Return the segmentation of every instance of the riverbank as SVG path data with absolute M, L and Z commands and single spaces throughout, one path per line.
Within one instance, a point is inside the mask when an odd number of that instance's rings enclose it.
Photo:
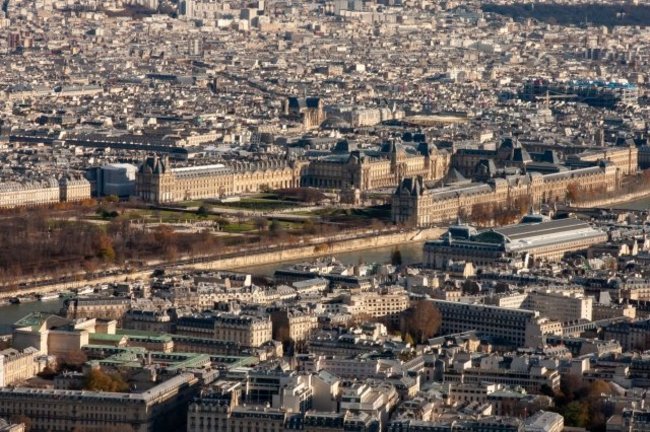
M 617 204 L 616 207 L 618 209 L 627 210 L 646 211 L 650 209 L 650 195 L 644 197 L 622 203 Z
M 645 190 L 609 198 L 597 200 L 592 200 L 587 202 L 575 203 L 572 204 L 573 207 L 583 209 L 597 207 L 611 207 L 619 205 L 623 206 L 629 203 L 646 199 L 650 199 L 650 190 Z
M 445 230 L 441 228 L 425 228 L 404 231 L 347 239 L 337 238 L 336 240 L 324 241 L 320 243 L 301 246 L 288 247 L 276 251 L 248 253 L 244 252 L 240 255 L 217 259 L 177 265 L 160 263 L 161 267 L 180 270 L 232 270 L 285 262 L 293 262 L 344 253 L 357 252 L 423 241 L 440 237 Z M 7 299 L 28 294 L 32 295 L 67 291 L 90 285 L 124 282 L 148 278 L 151 274 L 152 268 L 142 270 L 105 276 L 98 278 L 70 281 L 8 291 L 0 293 L 0 299 Z
M 386 263 L 390 262 L 394 251 L 399 249 L 403 265 L 420 264 L 423 260 L 423 247 L 425 240 L 395 245 L 383 246 L 376 248 L 340 253 L 333 256 L 337 262 L 346 265 L 356 265 L 360 263 L 370 264 L 371 263 Z M 310 260 L 298 259 L 296 260 L 286 261 L 240 268 L 236 271 L 262 276 L 273 276 L 277 269 L 293 264 L 302 263 Z
M 444 234 L 445 228 L 424 228 L 416 230 L 407 230 L 397 233 L 339 241 L 330 243 L 323 243 L 316 245 L 304 246 L 284 249 L 280 251 L 240 256 L 183 266 L 183 268 L 199 270 L 223 270 L 245 268 L 280 262 L 289 262 L 299 260 L 307 260 L 324 256 L 335 256 L 341 253 L 358 252 L 391 246 L 395 246 L 437 238 Z M 358 255 L 363 258 L 362 254 Z
M 422 262 L 423 245 L 426 240 L 417 240 L 413 242 L 397 245 L 383 245 L 377 248 L 338 253 L 335 257 L 337 261 L 346 265 L 355 265 L 361 261 L 365 263 L 381 263 L 390 262 L 393 251 L 397 248 L 401 251 L 402 263 L 408 265 Z M 0 334 L 6 334 L 11 333 L 13 323 L 28 314 L 33 312 L 54 313 L 60 310 L 63 304 L 63 298 L 46 302 L 37 301 L 23 304 L 13 304 L 0 306 Z M 263 276 L 273 276 L 276 269 L 287 265 L 305 261 L 303 258 L 292 261 L 282 262 L 239 268 L 238 271 Z

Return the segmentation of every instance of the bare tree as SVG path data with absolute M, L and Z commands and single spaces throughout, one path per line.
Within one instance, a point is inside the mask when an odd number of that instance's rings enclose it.
M 400 320 L 401 326 L 401 331 L 404 336 L 410 334 L 417 343 L 424 343 L 428 339 L 434 336 L 439 329 L 442 323 L 442 318 L 439 311 L 432 302 L 424 300 L 419 300 L 401 314 Z

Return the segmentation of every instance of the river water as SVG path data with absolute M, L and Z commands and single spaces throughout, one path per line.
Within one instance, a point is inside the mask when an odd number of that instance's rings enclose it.
M 626 203 L 615 205 L 613 207 L 622 209 L 639 210 L 650 210 L 650 197 L 645 197 L 639 200 L 631 201 Z
M 11 333 L 11 325 L 28 314 L 34 312 L 46 312 L 57 313 L 61 308 L 63 304 L 63 299 L 55 299 L 48 301 L 37 301 L 21 304 L 14 304 L 2 306 L 0 308 L 0 334 L 6 334 Z
M 11 332 L 11 325 L 23 317 L 32 312 L 50 312 L 55 313 L 59 311 L 63 304 L 63 299 L 42 302 L 38 301 L 22 304 L 13 304 L 4 306 L 0 306 L 0 334 L 6 334 Z M 390 262 L 392 253 L 395 249 L 394 246 L 337 254 L 334 258 L 345 264 L 358 264 L 360 261 L 366 263 L 385 263 Z M 402 256 L 402 260 L 404 264 L 421 263 L 423 242 L 414 242 L 398 246 Z M 309 261 L 307 260 L 298 260 L 300 261 L 278 263 L 235 270 L 239 272 L 246 272 L 258 275 L 268 276 L 272 276 L 276 269 L 293 263 Z
M 5 334 L 11 332 L 11 325 L 19 319 L 32 312 L 57 312 L 62 307 L 63 299 L 44 302 L 38 301 L 24 304 L 0 306 L 0 334 Z M 379 248 L 338 254 L 334 257 L 343 264 L 374 263 L 385 263 L 390 262 L 392 253 L 396 246 L 388 246 Z M 402 256 L 402 260 L 405 265 L 422 262 L 422 253 L 423 241 L 404 244 L 398 247 Z M 276 269 L 293 263 L 304 262 L 309 260 L 298 260 L 298 261 L 278 263 L 239 269 L 237 271 L 246 272 L 258 275 L 271 276 Z M 650 196 L 641 199 L 613 206 L 617 208 L 635 210 L 650 210 Z
M 391 261 L 391 256 L 396 246 L 388 246 L 378 248 L 342 253 L 334 255 L 337 260 L 344 264 L 358 264 L 359 262 L 368 263 L 387 263 Z M 423 246 L 424 242 L 418 241 L 397 246 L 400 252 L 402 257 L 403 264 L 412 264 L 421 262 L 423 254 Z M 276 269 L 290 264 L 311 261 L 311 259 L 303 259 L 294 261 L 237 269 L 236 271 L 246 272 L 258 275 L 271 276 Z

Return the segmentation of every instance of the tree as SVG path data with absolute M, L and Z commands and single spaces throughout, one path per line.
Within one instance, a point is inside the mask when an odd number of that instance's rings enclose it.
M 370 222 L 370 228 L 373 230 L 378 231 L 383 230 L 386 226 L 386 224 L 382 221 L 376 218 L 372 218 Z
M 42 378 L 48 380 L 53 380 L 54 378 L 58 373 L 55 369 L 48 365 L 39 373 L 37 375 Z
M 480 287 L 478 283 L 470 279 L 467 279 L 463 282 L 462 287 L 462 292 L 466 294 L 473 295 L 478 295 L 480 292 Z
M 562 376 L 560 384 L 560 391 L 554 395 L 554 401 L 558 412 L 565 417 L 566 424 L 571 426 L 586 427 L 590 430 L 596 432 L 605 430 L 606 418 L 614 413 L 607 411 L 606 406 L 603 402 L 602 395 L 614 393 L 611 385 L 603 380 L 599 380 L 587 385 L 583 381 L 580 375 L 567 374 Z
M 285 342 L 290 339 L 290 333 L 289 318 L 285 310 L 279 310 L 271 312 L 270 316 L 272 324 L 272 335 L 273 339 L 284 343 Z
M 28 417 L 24 415 L 15 415 L 10 417 L 10 422 L 14 424 L 23 424 L 24 426 L 24 430 L 25 432 L 29 432 L 31 429 L 32 424 L 32 420 Z
M 517 211 L 517 216 L 519 216 L 523 215 L 527 213 L 531 206 L 531 202 L 530 197 L 526 196 L 524 196 L 516 199 L 513 206 L 513 209 Z
M 566 423 L 569 426 L 581 427 L 585 427 L 589 420 L 589 408 L 587 403 L 577 401 L 573 401 L 566 406 L 562 413 Z
M 348 322 L 349 326 L 355 326 L 370 322 L 374 322 L 376 321 L 374 317 L 368 313 L 364 311 L 363 311 L 354 315 L 350 321 Z
M 89 390 L 96 391 L 119 392 L 128 392 L 129 386 L 121 375 L 117 373 L 107 373 L 99 369 L 92 369 L 85 378 L 84 389 Z
M 307 235 L 312 235 L 316 234 L 316 227 L 313 221 L 314 220 L 308 219 L 303 224 L 303 233 Z
M 268 225 L 268 220 L 262 217 L 259 217 L 254 219 L 254 224 L 259 233 L 266 230 Z
M 613 394 L 612 388 L 610 384 L 603 380 L 596 380 L 589 386 L 588 393 L 588 398 L 599 398 L 603 394 Z
M 115 251 L 113 247 L 112 239 L 106 234 L 101 233 L 96 241 L 96 256 L 100 258 L 110 262 L 114 261 L 116 256 Z
M 464 207 L 462 207 L 458 209 L 458 218 L 461 222 L 465 222 L 469 220 L 470 218 L 467 209 Z
M 403 338 L 406 339 L 406 335 L 410 334 L 417 343 L 423 343 L 427 340 L 435 335 L 441 326 L 442 320 L 441 314 L 431 301 L 420 300 L 402 313 L 400 319 Z
M 63 369 L 70 369 L 80 371 L 82 367 L 88 360 L 86 354 L 81 350 L 74 350 L 65 354 L 62 358 L 62 365 L 61 365 Z
M 392 251 L 391 256 L 391 264 L 395 266 L 401 266 L 403 261 L 402 258 L 401 251 L 398 249 L 400 248 L 396 248 Z
M 477 203 L 472 206 L 470 214 L 470 217 L 473 222 L 482 225 L 488 224 L 492 220 L 494 211 L 491 203 Z
M 285 234 L 284 228 L 280 222 L 276 219 L 273 219 L 269 227 L 269 231 L 271 236 L 274 237 L 280 237 Z
M 610 256 L 603 258 L 603 262 L 604 268 L 612 271 L 616 271 L 618 268 L 618 262 L 616 258 L 611 256 Z
M 566 197 L 569 201 L 574 202 L 578 201 L 580 198 L 580 188 L 579 183 L 575 182 L 570 184 L 567 187 Z
M 560 405 L 569 403 L 573 401 L 584 387 L 582 377 L 574 374 L 566 374 L 561 376 L 560 385 L 561 394 L 557 396 L 561 399 L 557 401 Z
M 540 393 L 547 396 L 551 397 L 551 398 L 556 396 L 556 395 L 553 389 L 547 384 L 543 384 L 540 389 Z
M 210 213 L 210 211 L 206 206 L 202 205 L 197 209 L 196 214 L 200 217 L 207 217 Z
M 279 198 L 284 199 L 289 199 L 303 202 L 313 204 L 317 204 L 324 200 L 326 197 L 324 193 L 316 189 L 312 188 L 289 188 L 275 191 Z

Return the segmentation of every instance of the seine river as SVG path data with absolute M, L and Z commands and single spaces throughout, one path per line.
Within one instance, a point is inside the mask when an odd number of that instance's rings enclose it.
M 639 200 L 627 202 L 627 203 L 616 205 L 612 207 L 617 208 L 635 210 L 646 210 L 650 209 L 650 197 L 646 197 Z
M 358 264 L 360 261 L 366 263 L 385 263 L 390 262 L 392 253 L 395 249 L 395 246 L 378 248 L 337 254 L 335 257 L 338 261 L 344 264 Z M 402 256 L 402 262 L 405 264 L 412 264 L 422 262 L 422 250 L 424 242 L 419 241 L 400 245 L 398 247 Z M 269 276 L 273 274 L 276 269 L 293 263 L 306 262 L 311 260 L 302 260 L 251 267 L 236 270 L 255 274 Z
M 11 325 L 19 319 L 32 312 L 58 312 L 61 308 L 63 304 L 63 299 L 56 299 L 44 302 L 38 301 L 22 304 L 13 304 L 4 306 L 0 306 L 0 334 L 6 334 L 11 333 Z
M 39 301 L 25 304 L 0 306 L 0 334 L 10 333 L 11 324 L 31 312 L 57 312 L 63 304 L 63 300 L 44 302 Z M 394 246 L 344 253 L 336 255 L 336 259 L 344 264 L 373 263 L 385 263 L 390 261 Z M 418 263 L 422 261 L 422 250 L 423 242 L 414 242 L 401 245 L 397 248 L 401 251 L 403 263 L 408 264 Z M 247 272 L 259 275 L 271 276 L 277 268 L 293 263 L 307 261 L 302 259 L 301 261 L 279 263 L 240 269 L 238 271 Z M 650 196 L 639 200 L 617 205 L 616 208 L 636 210 L 650 210 Z
M 63 300 L 53 300 L 44 302 L 37 301 L 29 303 L 12 305 L 0 306 L 0 334 L 6 334 L 11 332 L 11 325 L 19 319 L 32 312 L 57 312 L 63 306 Z M 390 261 L 394 246 L 344 253 L 336 255 L 336 259 L 345 264 L 356 264 L 361 261 L 367 263 L 385 263 Z M 412 242 L 414 243 L 405 244 L 398 247 L 401 253 L 403 263 L 408 264 L 419 263 L 422 259 L 422 250 L 423 242 Z M 291 264 L 291 262 L 279 263 L 242 269 L 237 269 L 237 271 L 253 273 L 258 275 L 271 276 L 277 268 Z M 295 262 L 304 262 L 305 260 Z

